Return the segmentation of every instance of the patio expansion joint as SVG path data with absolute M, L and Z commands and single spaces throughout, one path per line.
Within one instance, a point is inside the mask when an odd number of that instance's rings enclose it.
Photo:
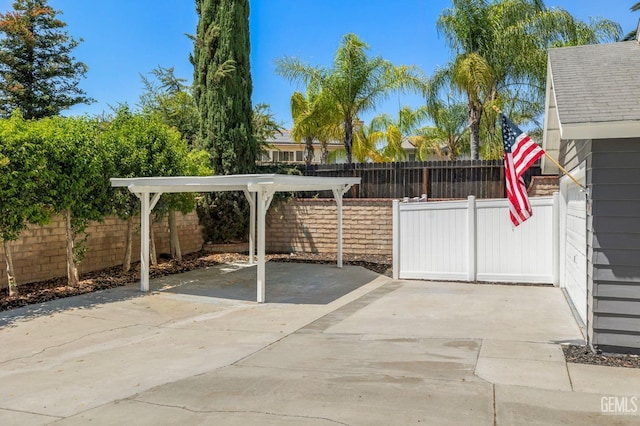
M 377 288 L 342 306 L 327 314 L 298 329 L 295 333 L 300 333 L 311 334 L 322 333 L 332 326 L 342 321 L 373 302 L 398 289 L 403 284 L 399 281 L 388 281 Z
M 179 409 L 193 413 L 200 414 L 213 414 L 217 413 L 226 414 L 260 414 L 280 418 L 316 420 L 320 420 L 329 422 L 335 424 L 349 426 L 349 424 L 325 417 L 297 415 L 256 410 L 204 410 L 194 409 L 184 406 L 168 404 L 164 404 L 134 399 L 130 399 L 132 402 L 150 405 L 160 407 Z
M 61 420 L 65 418 L 66 417 L 47 414 L 45 414 L 37 412 L 25 410 L 18 410 L 1 406 L 0 407 L 0 411 L 11 411 L 9 412 L 28 414 L 44 417 L 50 418 L 53 420 Z

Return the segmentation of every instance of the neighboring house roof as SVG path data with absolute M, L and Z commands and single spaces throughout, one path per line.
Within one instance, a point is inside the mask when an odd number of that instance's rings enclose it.
M 548 58 L 545 120 L 544 129 L 543 148 L 551 155 L 557 158 L 560 140 L 583 139 L 625 138 L 640 136 L 640 44 L 636 41 L 622 42 L 549 49 Z
M 278 145 L 297 144 L 293 139 L 291 135 L 291 131 L 285 129 L 280 131 L 280 133 L 276 133 L 273 137 L 268 140 L 267 139 L 267 143 L 274 145 Z M 341 145 L 340 141 L 331 141 L 327 144 L 332 145 Z M 316 139 L 312 142 L 319 145 L 319 143 Z

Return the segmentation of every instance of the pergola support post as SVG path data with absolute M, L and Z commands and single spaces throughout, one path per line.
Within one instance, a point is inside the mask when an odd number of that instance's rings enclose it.
M 244 194 L 249 204 L 250 208 L 250 221 L 249 244 L 249 264 L 255 264 L 255 247 L 256 225 L 256 213 L 255 209 L 256 205 L 255 197 L 255 193 L 251 192 L 247 190 L 243 190 Z
M 141 205 L 141 249 L 140 262 L 141 266 L 140 273 L 140 291 L 144 292 L 149 291 L 149 249 L 150 227 L 149 220 L 150 222 L 150 210 L 149 193 L 140 193 Z
M 348 185 L 340 189 L 334 189 L 332 190 L 337 207 L 337 267 L 342 269 L 343 265 L 342 253 L 343 249 L 343 235 L 342 231 L 343 217 L 343 196 L 349 189 L 352 185 Z
M 271 203 L 275 191 L 272 189 L 268 189 L 260 188 L 257 193 L 257 262 L 257 303 L 265 303 L 265 259 L 266 213 Z
M 141 252 L 140 261 L 141 265 L 140 274 L 140 291 L 147 292 L 149 291 L 149 271 L 150 249 L 150 216 L 151 212 L 159 200 L 159 199 L 162 194 L 161 192 L 154 194 L 153 198 L 150 201 L 150 193 L 144 192 L 136 195 L 141 201 Z

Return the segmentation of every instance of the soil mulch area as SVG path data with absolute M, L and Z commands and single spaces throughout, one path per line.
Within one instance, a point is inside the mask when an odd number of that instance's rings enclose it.
M 139 263 L 134 263 L 130 272 L 124 273 L 120 266 L 83 274 L 77 286 L 68 285 L 66 277 L 61 277 L 19 286 L 19 295 L 10 297 L 6 288 L 0 290 L 0 311 L 8 310 L 58 299 L 126 285 L 140 281 Z M 249 257 L 245 254 L 230 253 L 214 254 L 203 252 L 199 252 L 183 256 L 182 262 L 168 259 L 159 259 L 158 265 L 150 267 L 150 278 L 155 278 L 227 263 L 240 262 L 246 262 Z M 358 265 L 382 274 L 390 274 L 391 258 L 386 256 L 369 256 L 365 257 L 351 256 L 343 256 L 344 263 Z M 326 264 L 335 262 L 335 258 L 309 253 L 298 253 L 294 254 L 275 254 L 266 256 L 268 260 L 284 262 L 302 262 Z
M 638 355 L 628 354 L 621 354 L 603 353 L 598 351 L 594 352 L 589 346 L 569 345 L 563 345 L 563 351 L 566 362 L 606 366 L 634 368 L 640 368 L 640 358 Z

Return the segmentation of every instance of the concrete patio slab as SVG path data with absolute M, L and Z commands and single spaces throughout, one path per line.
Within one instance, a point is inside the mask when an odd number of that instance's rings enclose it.
M 478 360 L 475 372 L 477 376 L 492 383 L 528 386 L 541 389 L 561 390 L 570 391 L 571 385 L 565 362 L 534 361 L 523 359 L 485 358 L 481 357 Z
M 377 301 L 327 331 L 337 333 L 378 334 L 389 334 L 397 336 L 487 339 L 544 342 L 582 342 L 580 330 L 568 307 L 560 288 L 524 286 L 492 285 L 473 285 L 461 283 L 423 282 L 407 282 L 383 300 Z
M 560 343 L 581 341 L 581 334 L 558 288 L 396 281 L 353 266 L 341 270 L 331 265 L 267 263 L 267 304 L 254 303 L 255 277 L 253 269 L 234 265 L 229 273 L 223 267 L 162 278 L 151 283 L 153 293 L 141 294 L 132 286 L 0 313 L 0 424 L 38 424 L 83 425 L 141 424 L 158 425 L 189 424 L 425 424 L 478 425 L 547 424 L 640 424 L 640 414 L 606 412 L 601 405 L 602 398 L 640 396 L 640 370 L 565 364 Z
M 638 397 L 638 407 L 640 411 L 640 370 L 632 368 L 613 367 L 567 363 L 568 370 L 570 375 L 574 390 L 578 392 L 591 393 L 599 393 L 613 396 L 618 395 Z
M 640 425 L 640 415 L 619 415 L 603 412 L 602 407 L 602 398 L 607 396 L 596 394 L 548 390 L 519 386 L 495 385 L 496 409 L 496 426 L 521 426 L 581 426 L 588 425 L 601 426 L 622 425 Z
M 332 335 L 295 334 L 282 339 L 278 344 L 267 348 L 241 361 L 240 365 L 313 371 L 355 373 L 406 380 L 443 379 L 454 381 L 481 381 L 473 375 L 480 342 L 473 340 L 391 338 L 384 336 L 363 335 L 359 336 L 330 334 Z
M 489 383 L 460 383 L 444 381 L 424 381 L 413 378 L 389 377 L 381 375 L 337 373 L 257 367 L 232 366 L 168 386 L 158 387 L 135 397 L 133 401 L 146 404 L 149 412 L 158 406 L 179 407 L 188 412 L 200 412 L 217 413 L 220 417 L 211 417 L 223 425 L 237 415 L 246 413 L 263 414 L 265 418 L 297 418 L 300 423 L 305 424 L 307 420 L 324 420 L 326 424 L 413 424 L 418 423 L 451 425 L 470 424 L 493 424 L 493 389 Z M 99 414 L 83 413 L 82 420 L 86 421 L 108 417 L 114 406 L 100 408 Z
M 483 339 L 479 357 L 488 358 L 517 359 L 524 360 L 564 362 L 564 355 L 561 346 L 557 344 L 501 340 L 487 339 Z

